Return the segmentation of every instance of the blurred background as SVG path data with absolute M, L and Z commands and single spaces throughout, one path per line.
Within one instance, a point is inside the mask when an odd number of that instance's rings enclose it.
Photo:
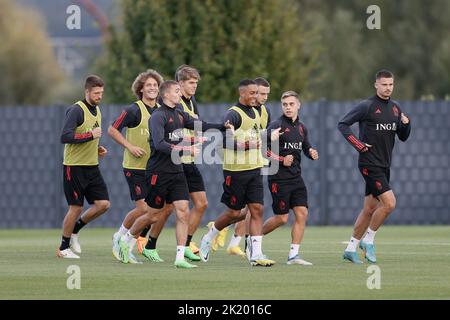
M 1 228 L 26 227 L 60 227 L 67 208 L 62 187 L 62 146 L 59 141 L 65 109 L 83 96 L 84 77 L 93 73 L 100 75 L 106 83 L 102 112 L 104 133 L 123 108 L 135 100 L 129 87 L 137 74 L 148 68 L 156 69 L 167 79 L 172 79 L 177 66 L 186 63 L 197 67 L 202 77 L 196 97 L 204 120 L 215 122 L 237 99 L 237 84 L 241 78 L 265 77 L 271 84 L 270 108 L 274 117 L 280 115 L 279 97 L 284 90 L 299 91 L 303 102 L 301 116 L 310 132 L 312 142 L 319 150 L 321 159 L 317 162 L 303 161 L 303 170 L 310 197 L 310 224 L 329 225 L 351 225 L 363 203 L 364 185 L 357 168 L 357 155 L 336 129 L 337 122 L 357 101 L 374 94 L 374 73 L 384 67 L 395 74 L 394 99 L 399 100 L 403 111 L 412 118 L 412 133 L 407 143 L 396 143 L 391 178 L 398 200 L 397 209 L 387 222 L 394 224 L 450 224 L 450 147 L 448 141 L 450 132 L 450 0 L 399 0 L 395 1 L 337 0 L 84 0 L 75 1 L 55 0 L 0 0 L 0 116 L 3 120 L 0 129 L 1 190 L 0 195 Z M 100 143 L 108 148 L 110 154 L 100 165 L 109 189 L 112 204 L 109 212 L 93 224 L 100 226 L 118 226 L 125 214 L 132 206 L 121 168 L 122 151 L 105 133 Z M 209 203 L 204 222 L 216 217 L 224 208 L 220 201 L 223 179 L 220 165 L 202 165 Z M 377 5 L 380 10 L 379 29 L 369 29 L 368 22 L 373 12 L 367 12 L 369 5 Z M 272 215 L 270 197 L 266 194 L 266 216 Z

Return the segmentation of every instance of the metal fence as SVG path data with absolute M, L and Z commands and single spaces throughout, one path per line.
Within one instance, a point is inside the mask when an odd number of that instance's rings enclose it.
M 1 166 L 0 185 L 0 228 L 47 228 L 60 227 L 67 209 L 62 186 L 62 146 L 59 141 L 66 106 L 56 106 L 47 108 L 27 107 L 0 107 L 0 116 L 3 121 L 0 127 L 0 156 Z M 406 143 L 396 142 L 391 173 L 391 185 L 397 197 L 397 208 L 388 220 L 388 224 L 450 224 L 450 146 L 448 140 L 450 136 L 450 102 L 402 102 L 401 109 L 410 116 L 412 124 L 411 136 Z M 364 184 L 357 167 L 357 153 L 343 138 L 337 129 L 337 121 L 356 103 L 320 101 L 303 104 L 301 111 L 301 117 L 309 131 L 311 143 L 319 150 L 320 160 L 313 162 L 306 158 L 302 161 L 303 175 L 308 189 L 310 212 L 309 225 L 348 225 L 353 223 L 362 206 L 364 193 Z M 119 226 L 124 216 L 133 206 L 121 167 L 123 150 L 106 135 L 107 128 L 120 113 L 123 106 L 102 106 L 104 134 L 100 143 L 108 148 L 109 153 L 106 159 L 102 160 L 100 166 L 109 190 L 111 201 L 111 209 L 91 225 L 106 227 Z M 224 210 L 224 205 L 220 203 L 223 176 L 220 165 L 199 165 L 206 184 L 209 205 L 202 223 L 212 220 Z M 227 104 L 200 105 L 199 109 L 203 119 L 212 122 L 218 122 L 227 109 Z M 270 196 L 265 179 L 265 218 L 272 214 Z M 278 117 L 281 113 L 279 104 L 270 104 L 273 118 Z M 174 224 L 174 218 L 170 217 L 169 224 Z

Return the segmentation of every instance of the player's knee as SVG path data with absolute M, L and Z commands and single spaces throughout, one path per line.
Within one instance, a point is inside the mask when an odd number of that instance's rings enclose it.
M 391 200 L 384 202 L 386 203 L 383 203 L 384 208 L 390 213 L 391 212 L 395 209 L 396 205 L 396 201 L 394 197 L 393 199 L 389 199 Z
M 308 210 L 304 209 L 305 210 L 301 210 L 299 214 L 302 220 L 306 221 L 308 217 Z
M 207 200 L 203 200 L 198 202 L 197 202 L 195 206 L 199 212 L 203 212 L 207 209 L 208 205 L 208 201 Z
M 231 219 L 235 220 L 239 219 L 240 215 L 240 210 L 229 210 L 228 214 Z
M 369 205 L 364 207 L 364 212 L 365 214 L 370 216 L 374 213 L 378 206 L 377 204 L 375 205 Z
M 285 224 L 288 222 L 289 215 L 287 214 L 282 214 L 284 215 L 279 215 L 278 217 L 279 223 L 284 225 Z
M 77 215 L 80 215 L 83 211 L 83 207 L 81 206 L 71 206 L 70 209 L 70 211 Z
M 141 216 L 147 213 L 148 212 L 148 208 L 145 206 L 139 206 L 137 207 L 136 208 L 136 209 L 138 216 Z
M 256 214 L 257 216 L 261 216 L 262 218 L 263 213 L 264 209 L 263 211 L 263 206 L 259 204 L 257 205 L 252 205 L 251 209 L 250 210 L 250 211 L 252 215 Z
M 110 207 L 110 202 L 107 200 L 101 200 L 97 202 L 96 203 L 97 211 L 101 213 L 103 213 L 107 211 Z

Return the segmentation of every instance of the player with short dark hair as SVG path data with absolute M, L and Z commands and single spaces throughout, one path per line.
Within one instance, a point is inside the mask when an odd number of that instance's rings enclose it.
M 76 259 L 80 258 L 81 248 L 78 237 L 80 229 L 107 211 L 110 205 L 107 187 L 99 169 L 99 157 L 104 157 L 108 151 L 103 146 L 99 146 L 99 140 L 102 134 L 101 123 L 101 114 L 99 106 L 104 90 L 104 82 L 99 76 L 91 75 L 85 79 L 85 99 L 77 102 L 67 109 L 60 141 L 65 144 L 63 161 L 64 167 L 63 176 L 64 192 L 69 208 L 63 223 L 63 232 L 61 244 L 57 251 L 57 257 Z M 91 206 L 83 213 L 84 197 Z
M 255 108 L 257 104 L 258 87 L 255 81 L 250 79 L 244 79 L 239 84 L 239 103 L 229 109 L 225 116 L 225 121 L 229 121 L 236 129 L 233 136 L 226 136 L 224 140 L 224 153 L 223 168 L 224 180 L 223 187 L 224 191 L 221 200 L 227 207 L 224 213 L 218 217 L 210 227 L 208 233 L 201 239 L 200 256 L 204 262 L 208 262 L 213 241 L 221 230 L 242 218 L 241 211 L 247 204 L 250 212 L 250 240 L 252 244 L 252 251 L 250 262 L 251 266 L 272 266 L 275 262 L 262 253 L 263 199 L 263 187 L 261 171 L 263 164 L 263 159 L 261 151 L 261 116 Z
M 342 118 L 338 125 L 340 131 L 346 139 L 359 153 L 359 159 L 358 163 L 359 169 L 366 183 L 364 206 L 355 223 L 352 236 L 343 256 L 344 260 L 348 260 L 354 263 L 362 263 L 356 252 L 358 245 L 364 252 L 364 256 L 369 263 L 376 263 L 374 242 L 375 234 L 387 218 L 394 211 L 396 204 L 396 198 L 390 186 L 390 169 L 396 134 L 401 141 L 407 141 L 411 130 L 410 120 L 401 110 L 398 102 L 391 99 L 394 86 L 394 77 L 391 71 L 383 70 L 377 72 L 375 82 L 376 94 L 360 103 Z M 357 121 L 359 125 L 359 140 L 354 134 L 350 126 Z
M 242 210 L 240 219 L 243 219 L 235 223 L 234 233 L 231 237 L 229 244 L 226 251 L 229 255 L 245 256 L 245 254 L 240 247 L 240 241 L 245 234 L 245 246 L 247 249 L 247 242 L 249 235 L 249 225 L 250 215 L 248 211 L 248 207 L 247 206 Z M 258 87 L 257 104 L 254 108 L 258 111 L 261 118 L 261 130 L 264 131 L 267 127 L 271 120 L 271 116 L 270 109 L 265 105 L 268 99 L 270 91 L 270 84 L 266 79 L 259 77 L 254 80 Z M 216 251 L 218 246 L 224 246 L 224 243 L 228 228 L 227 226 L 226 228 L 222 229 L 212 245 L 212 249 Z M 268 163 L 265 158 L 263 161 L 266 166 Z

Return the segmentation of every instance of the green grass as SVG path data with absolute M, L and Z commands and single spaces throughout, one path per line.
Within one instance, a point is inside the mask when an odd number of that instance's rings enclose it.
M 290 241 L 290 228 L 280 228 L 264 238 L 263 246 L 265 253 L 278 262 L 273 268 L 250 267 L 245 259 L 227 255 L 223 248 L 213 255 L 208 263 L 198 262 L 199 268 L 190 270 L 180 270 L 173 267 L 175 252 L 174 229 L 165 229 L 158 242 L 160 254 L 166 262 L 159 264 L 145 262 L 141 265 L 125 265 L 112 258 L 110 242 L 113 230 L 84 228 L 80 233 L 80 241 L 83 251 L 81 260 L 56 259 L 55 250 L 59 244 L 60 230 L 0 230 L 0 299 L 232 299 L 259 299 L 263 300 L 284 299 L 450 299 L 450 226 L 420 226 L 408 227 L 386 226 L 376 235 L 377 255 L 381 272 L 381 289 L 369 290 L 366 285 L 368 264 L 358 265 L 343 262 L 341 257 L 345 246 L 342 242 L 348 240 L 352 229 L 348 227 L 308 227 L 301 250 L 305 258 L 315 264 L 311 267 L 285 265 Z M 66 271 L 69 265 L 78 265 L 81 270 L 81 290 L 68 290 L 65 284 L 69 275 Z M 194 238 L 198 240 L 206 229 L 202 229 Z

